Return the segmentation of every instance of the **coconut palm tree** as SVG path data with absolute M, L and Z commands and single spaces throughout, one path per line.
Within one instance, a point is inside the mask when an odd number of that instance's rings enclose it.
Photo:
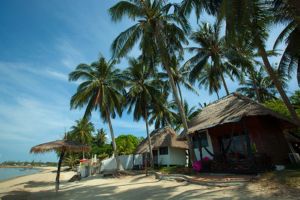
M 86 106 L 84 116 L 84 118 L 89 118 L 94 110 L 98 110 L 103 121 L 108 123 L 111 135 L 112 143 L 114 152 L 119 170 L 120 168 L 120 163 L 118 157 L 113 128 L 112 125 L 111 118 L 115 118 L 117 114 L 121 116 L 122 112 L 123 100 L 124 102 L 123 94 L 125 93 L 124 88 L 125 83 L 120 77 L 120 71 L 114 67 L 115 62 L 113 61 L 107 62 L 104 57 L 100 57 L 98 61 L 91 64 L 82 64 L 78 65 L 74 71 L 69 74 L 69 81 L 76 81 L 80 79 L 83 81 L 78 87 L 76 93 L 72 96 L 70 104 L 71 104 L 71 109 L 81 108 Z
M 82 144 L 90 144 L 92 141 L 92 134 L 94 131 L 94 126 L 87 118 L 83 118 L 79 120 L 74 121 L 76 122 L 76 125 L 73 125 L 69 133 L 72 139 L 76 140 L 77 141 Z
M 295 6 L 300 6 L 298 2 L 296 5 L 297 1 L 291 1 L 275 0 L 271 1 L 273 10 L 275 15 L 274 20 L 277 23 L 281 23 L 287 25 L 279 35 L 274 45 L 274 50 L 278 45 L 280 43 L 285 41 L 286 47 L 283 53 L 281 60 L 279 64 L 279 68 L 285 71 L 290 75 L 295 71 L 297 71 L 297 77 L 299 88 L 300 86 L 300 49 L 299 51 L 300 43 L 300 37 L 299 39 L 300 31 L 300 9 Z
M 200 89 L 203 85 L 205 89 L 208 89 L 210 95 L 215 92 L 217 96 L 218 100 L 220 98 L 219 93 L 219 91 L 221 87 L 221 76 L 219 70 L 216 68 L 215 68 L 208 64 L 206 64 L 199 75 L 198 76 L 197 80 L 198 78 L 199 87 Z
M 192 71 L 191 69 L 190 78 L 192 82 L 195 82 L 199 75 L 203 73 L 208 70 L 209 65 L 211 69 L 208 71 L 212 73 L 217 76 L 213 81 L 220 81 L 223 85 L 227 95 L 229 95 L 229 90 L 227 84 L 225 80 L 225 75 L 226 75 L 233 80 L 233 76 L 241 80 L 239 70 L 228 60 L 228 47 L 225 40 L 225 37 L 220 37 L 221 26 L 221 22 L 217 21 L 213 26 L 208 23 L 202 23 L 200 26 L 198 31 L 192 33 L 191 40 L 195 42 L 199 47 L 192 47 L 188 48 L 189 51 L 196 54 L 191 58 L 187 61 L 186 65 L 191 65 Z M 220 85 L 219 83 L 215 83 L 215 85 Z M 202 71 L 206 66 L 206 70 Z
M 149 130 L 149 109 L 154 101 L 155 102 L 160 95 L 160 87 L 162 86 L 162 82 L 154 78 L 151 69 L 138 60 L 131 58 L 129 61 L 129 66 L 123 73 L 124 78 L 126 81 L 126 86 L 128 90 L 126 97 L 126 103 L 128 106 L 128 113 L 131 113 L 132 110 L 134 119 L 138 121 L 142 118 L 144 119 L 146 127 L 146 132 L 148 140 L 151 167 L 154 167 L 152 150 L 151 141 Z
M 173 110 L 174 104 L 168 101 L 168 93 L 166 96 L 166 93 L 162 93 L 160 100 L 157 101 L 153 104 L 152 105 L 150 109 L 150 117 L 149 122 L 150 124 L 154 124 L 155 129 L 162 128 L 166 126 L 169 126 L 174 127 L 174 122 L 176 117 L 176 113 Z
M 109 11 L 113 21 L 120 21 L 122 18 L 126 17 L 135 22 L 135 24 L 120 34 L 114 41 L 112 45 L 113 57 L 123 57 L 133 48 L 135 44 L 139 42 L 139 47 L 142 51 L 142 55 L 147 55 L 147 57 L 154 58 L 159 57 L 159 60 L 162 65 L 163 69 L 167 71 L 167 72 L 175 100 L 180 111 L 182 121 L 184 125 L 185 132 L 188 133 L 188 128 L 186 119 L 183 108 L 178 95 L 178 91 L 174 80 L 171 68 L 172 64 L 171 59 L 173 56 L 180 57 L 183 55 L 183 48 L 182 43 L 187 44 L 186 34 L 190 31 L 190 27 L 186 18 L 176 12 L 171 9 L 174 4 L 167 3 L 167 1 L 155 0 L 145 0 L 141 1 L 135 0 L 130 0 L 126 1 L 120 1 L 115 5 L 109 9 Z M 187 137 L 192 160 L 194 160 L 194 153 L 191 141 L 189 137 Z
M 76 141 L 82 144 L 90 145 L 93 139 L 92 134 L 94 131 L 94 126 L 88 119 L 84 118 L 75 121 L 77 125 L 73 125 L 71 128 L 71 129 L 68 134 L 68 137 L 75 141 Z M 84 157 L 84 151 L 83 153 L 83 159 Z
M 94 143 L 99 146 L 100 146 L 104 145 L 107 141 L 106 133 L 105 132 L 103 128 L 102 128 L 98 130 L 97 129 L 97 133 L 94 139 Z
M 265 73 L 264 68 L 261 67 L 258 71 L 254 72 L 254 74 L 250 76 L 249 76 L 248 80 L 241 84 L 242 86 L 237 89 L 237 91 L 247 96 L 256 100 L 260 99 L 260 102 L 264 102 L 268 100 L 275 99 L 276 99 L 276 93 L 277 93 L 276 89 L 272 83 L 269 78 Z M 258 91 L 258 95 L 256 94 L 256 90 Z
M 190 71 L 191 71 L 190 66 L 186 65 L 179 66 L 179 60 L 175 57 L 173 57 L 171 61 L 172 63 L 171 69 L 172 71 L 174 81 L 179 93 L 181 104 L 183 104 L 183 98 L 182 94 L 181 87 L 182 86 L 188 90 L 198 95 L 198 93 L 192 84 L 189 79 Z M 158 76 L 158 78 L 163 79 L 168 79 L 168 74 L 165 72 L 160 72 Z
M 185 99 L 183 106 L 184 105 L 185 114 L 188 118 L 188 122 L 198 114 L 201 110 L 202 109 L 197 109 L 196 106 L 190 107 L 189 106 L 189 105 Z M 175 116 L 173 123 L 174 123 L 174 130 L 179 131 L 182 127 L 182 123 L 180 121 L 180 115 L 178 111 L 178 109 L 175 109 L 177 108 L 173 106 L 174 112 L 176 113 Z
M 273 82 L 277 89 L 281 97 L 288 109 L 291 115 L 293 120 L 300 126 L 300 121 L 283 87 L 279 78 L 273 68 L 269 60 L 267 52 L 265 46 L 265 42 L 268 36 L 267 29 L 268 26 L 271 22 L 273 15 L 270 11 L 265 1 L 260 0 L 256 0 L 250 1 L 244 0 L 241 2 L 235 2 L 231 0 L 232 5 L 224 9 L 222 13 L 223 16 L 226 21 L 226 26 L 228 37 L 243 37 L 249 41 L 258 52 L 264 64 L 264 67 L 270 78 Z M 238 11 L 243 10 L 243 13 Z M 234 9 L 231 9 L 233 5 Z
M 226 37 L 229 41 L 237 37 L 247 40 L 247 42 L 251 44 L 254 49 L 256 49 L 263 62 L 266 71 L 272 80 L 281 97 L 288 109 L 290 113 L 293 120 L 300 126 L 300 121 L 286 93 L 283 88 L 279 79 L 273 69 L 268 57 L 268 54 L 265 47 L 265 43 L 268 37 L 268 33 L 267 29 L 268 25 L 270 25 L 272 17 L 274 17 L 274 13 L 271 10 L 268 2 L 263 0 L 242 0 L 238 1 L 232 0 L 216 0 L 213 2 L 220 2 L 214 4 L 215 8 L 218 12 L 218 19 L 224 19 L 226 23 Z M 294 1 L 288 1 L 298 11 L 299 9 L 294 6 L 299 4 Z M 199 3 L 205 0 L 200 0 L 198 5 L 202 5 Z

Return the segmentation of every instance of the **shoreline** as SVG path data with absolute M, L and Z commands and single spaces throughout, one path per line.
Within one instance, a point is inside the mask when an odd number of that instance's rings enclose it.
M 22 175 L 20 175 L 16 176 L 5 179 L 0 180 L 0 184 L 1 183 L 8 181 L 12 181 L 12 180 L 28 176 L 38 174 L 42 172 L 46 172 L 51 169 L 48 168 L 50 167 L 33 167 L 31 168 L 26 168 L 28 169 L 35 169 L 40 170 L 35 173 Z M 0 167 L 1 168 L 25 168 L 27 167 Z
M 53 167 L 57 167 L 55 166 L 23 166 L 17 165 L 19 166 L 5 165 L 0 165 L 0 168 L 40 168 Z

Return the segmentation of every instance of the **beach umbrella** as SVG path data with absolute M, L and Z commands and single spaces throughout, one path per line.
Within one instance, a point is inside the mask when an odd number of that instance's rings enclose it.
M 59 159 L 57 172 L 56 179 L 56 186 L 55 188 L 57 192 L 59 189 L 60 170 L 62 161 L 64 156 L 66 152 L 85 152 L 90 151 L 91 148 L 87 145 L 84 145 L 73 141 L 65 140 L 58 140 L 41 144 L 40 144 L 31 148 L 30 153 L 43 153 L 52 151 L 56 151 L 60 153 L 60 157 Z

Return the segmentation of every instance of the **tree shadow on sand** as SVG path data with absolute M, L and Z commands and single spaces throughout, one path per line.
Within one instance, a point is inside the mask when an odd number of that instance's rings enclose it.
M 8 193 L 2 198 L 3 200 L 44 199 L 53 199 L 57 200 L 62 199 L 102 199 L 113 200 L 117 199 L 128 200 L 141 200 L 139 199 L 147 200 L 158 199 L 156 200 L 165 199 L 173 200 L 188 199 L 211 199 L 224 200 L 235 199 L 239 200 L 246 199 L 260 199 L 264 200 L 271 199 L 283 199 L 283 197 L 294 197 L 289 196 L 285 196 L 281 194 L 277 196 L 271 195 L 260 195 L 263 194 L 254 192 L 247 187 L 248 184 L 241 186 L 218 187 L 210 186 L 203 186 L 186 183 L 177 183 L 169 185 L 167 181 L 158 181 L 154 179 L 152 180 L 135 177 L 135 183 L 130 180 L 124 181 L 121 179 L 116 178 L 115 181 L 107 184 L 99 182 L 99 185 L 88 186 L 87 183 L 78 184 L 74 183 L 70 184 L 65 184 L 59 192 L 57 193 L 53 190 L 35 192 L 15 191 Z

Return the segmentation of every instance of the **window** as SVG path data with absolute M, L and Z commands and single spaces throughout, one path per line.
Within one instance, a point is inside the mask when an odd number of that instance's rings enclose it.
M 242 134 L 241 135 L 237 134 L 238 135 L 228 136 L 222 137 L 221 144 L 221 150 L 225 153 L 231 158 L 238 159 L 246 158 L 248 154 L 247 147 L 247 136 Z
M 207 147 L 208 145 L 207 134 L 204 132 L 205 133 L 201 132 L 203 133 L 198 133 L 192 137 L 193 143 L 194 148 L 198 148 L 200 147 L 200 143 L 202 147 Z
M 168 147 L 163 147 L 159 148 L 159 151 L 160 155 L 168 155 Z

